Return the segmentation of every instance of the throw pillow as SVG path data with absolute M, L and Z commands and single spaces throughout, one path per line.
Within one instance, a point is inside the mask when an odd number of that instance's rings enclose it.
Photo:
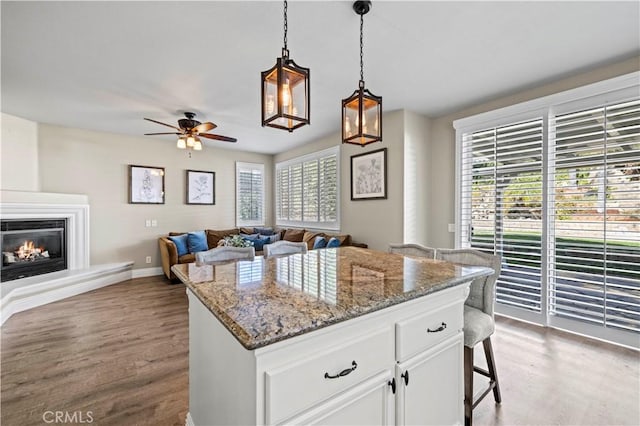
M 217 247 L 220 240 L 227 236 L 232 235 L 237 235 L 239 230 L 235 229 L 219 230 L 215 230 L 207 229 L 206 232 L 207 238 L 208 248 L 213 248 Z
M 302 242 L 303 240 L 304 235 L 305 231 L 304 229 L 287 229 L 282 239 L 287 241 L 296 242 Z
M 258 233 L 246 234 L 241 232 L 239 235 L 243 238 L 249 238 L 253 239 L 258 237 L 259 235 Z
M 339 247 L 340 245 L 340 241 L 338 238 L 334 237 L 333 237 L 327 242 L 326 247 L 327 248 L 332 248 Z
M 276 232 L 272 229 L 274 228 L 266 227 L 255 227 L 254 229 L 254 233 L 257 233 L 263 236 L 270 236 L 276 234 Z
M 189 253 L 194 253 L 202 251 L 208 251 L 207 239 L 204 231 L 195 231 L 188 233 L 187 244 Z
M 259 234 L 259 237 L 262 238 L 267 238 L 269 239 L 268 244 L 270 244 L 280 240 L 280 234 L 278 233 L 276 233 L 272 235 L 267 235 Z
M 265 244 L 268 244 L 269 240 L 268 236 L 263 238 L 259 237 L 250 238 L 248 237 L 242 237 L 246 240 L 252 243 L 255 249 L 255 251 L 262 251 Z
M 324 248 L 327 246 L 327 242 L 323 236 L 317 236 L 315 239 L 313 246 L 313 249 L 317 249 Z
M 188 234 L 184 233 L 186 234 L 171 236 L 167 237 L 175 244 L 177 251 L 178 258 L 179 257 L 189 253 L 187 245 Z
M 314 249 L 313 248 L 314 242 L 316 237 L 319 236 L 325 237 L 325 234 L 321 232 L 306 231 L 303 236 L 303 242 L 307 243 L 307 246 L 308 250 Z

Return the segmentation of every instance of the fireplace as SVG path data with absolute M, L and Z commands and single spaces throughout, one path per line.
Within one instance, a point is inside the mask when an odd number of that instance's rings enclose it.
M 4 282 L 37 275 L 63 270 L 68 268 L 66 247 L 67 219 L 39 219 L 17 220 L 2 220 L 0 224 L 0 230 L 2 254 L 2 266 L 0 272 L 0 281 Z

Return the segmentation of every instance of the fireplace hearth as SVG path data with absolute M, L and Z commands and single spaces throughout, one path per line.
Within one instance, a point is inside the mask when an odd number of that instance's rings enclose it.
M 67 269 L 66 240 L 66 230 L 67 224 L 65 219 L 49 219 L 41 220 L 1 220 L 0 228 L 2 255 L 2 266 L 0 270 L 0 281 L 4 282 Z

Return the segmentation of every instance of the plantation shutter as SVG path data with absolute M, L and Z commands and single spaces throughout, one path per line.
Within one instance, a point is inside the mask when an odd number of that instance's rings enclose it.
M 339 216 L 338 211 L 339 199 L 339 172 L 338 168 L 339 160 L 339 148 L 332 148 L 328 150 L 276 164 L 276 225 L 335 229 L 339 229 Z
M 543 123 L 541 118 L 463 134 L 462 138 L 461 185 L 461 247 L 467 247 L 502 256 L 502 270 L 497 282 L 497 303 L 537 312 L 542 309 L 541 283 L 542 247 L 542 169 Z
M 236 222 L 237 226 L 247 226 L 264 225 L 264 164 L 245 163 L 237 162 L 236 165 Z
M 555 248 L 549 259 L 549 307 L 551 315 L 624 330 L 640 331 L 640 100 L 615 104 L 555 115 L 555 143 L 551 155 L 552 186 L 550 193 L 550 240 Z

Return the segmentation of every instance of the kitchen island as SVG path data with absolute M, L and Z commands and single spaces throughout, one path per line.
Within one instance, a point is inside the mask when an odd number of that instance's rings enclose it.
M 463 422 L 462 328 L 464 303 L 471 280 L 493 273 L 489 268 L 457 266 L 451 263 L 351 247 L 342 247 L 280 257 L 201 266 L 190 264 L 175 265 L 171 270 L 188 286 L 189 310 L 189 412 L 186 423 L 195 425 L 266 424 L 453 424 Z

